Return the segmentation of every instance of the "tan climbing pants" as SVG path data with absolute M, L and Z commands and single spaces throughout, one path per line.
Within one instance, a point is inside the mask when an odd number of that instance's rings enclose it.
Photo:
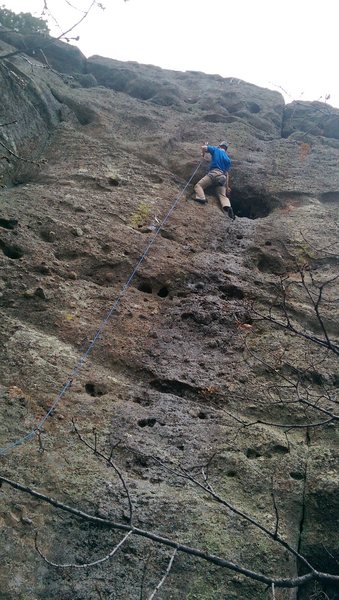
M 231 206 L 230 201 L 226 194 L 226 185 L 215 185 L 215 178 L 223 174 L 222 171 L 215 169 L 198 181 L 194 188 L 196 195 L 196 199 L 205 199 L 205 195 L 204 190 L 210 186 L 214 186 L 217 195 L 222 208 Z

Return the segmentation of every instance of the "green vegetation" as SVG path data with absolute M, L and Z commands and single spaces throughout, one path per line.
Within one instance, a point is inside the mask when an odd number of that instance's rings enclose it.
M 130 222 L 131 226 L 135 228 L 144 225 L 149 217 L 150 212 L 151 210 L 151 206 L 145 202 L 141 202 L 137 208 L 137 210 L 132 214 L 130 218 Z
M 0 8 L 0 25 L 4 27 L 15 31 L 21 33 L 49 33 L 49 29 L 46 20 L 39 18 L 35 17 L 30 13 L 22 13 L 17 14 L 2 5 Z

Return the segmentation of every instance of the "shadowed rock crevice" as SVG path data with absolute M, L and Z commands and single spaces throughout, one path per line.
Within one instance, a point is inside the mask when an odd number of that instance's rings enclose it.
M 165 394 L 170 394 L 184 398 L 191 399 L 193 400 L 197 398 L 197 394 L 199 394 L 199 389 L 185 382 L 177 380 L 163 379 L 154 379 L 150 381 L 150 386 L 155 389 Z

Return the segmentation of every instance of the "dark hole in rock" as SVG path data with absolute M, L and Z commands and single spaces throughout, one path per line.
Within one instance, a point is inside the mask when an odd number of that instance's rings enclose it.
M 275 197 L 268 195 L 263 192 L 260 192 L 253 189 L 239 189 L 233 186 L 231 196 L 231 202 L 233 210 L 236 216 L 243 219 L 245 217 L 253 220 L 266 217 L 279 205 L 279 201 Z
M 219 288 L 220 290 L 223 294 L 223 298 L 232 298 L 243 299 L 245 295 L 244 294 L 244 293 L 241 289 L 236 286 L 232 284 L 224 284 L 226 285 L 221 285 Z
M 267 246 L 271 246 L 272 244 L 272 242 L 268 240 L 268 241 L 265 242 L 266 247 Z
M 152 402 L 151 401 L 148 397 L 144 397 L 140 396 L 141 397 L 136 397 L 133 401 L 143 406 L 150 406 Z
M 108 177 L 108 182 L 110 186 L 116 187 L 120 185 L 120 182 L 118 178 L 114 177 Z
M 278 257 L 274 256 L 270 254 L 266 254 L 262 253 L 257 263 L 257 266 L 260 271 L 264 273 L 283 274 L 286 270 L 285 266 L 282 260 Z
M 237 473 L 235 470 L 230 470 L 226 472 L 226 476 L 229 477 L 235 477 Z
M 143 428 L 144 427 L 148 426 L 149 427 L 154 427 L 157 421 L 155 418 L 146 418 L 138 420 L 138 425 Z
M 235 237 L 239 240 L 243 239 L 243 235 L 240 235 L 240 234 Z
M 304 478 L 304 474 L 300 472 L 290 472 L 289 474 L 291 478 L 295 479 L 296 480 L 303 480 Z
M 208 418 L 208 417 L 207 413 L 206 413 L 202 411 L 200 411 L 197 416 L 199 417 L 197 418 L 204 420 Z
M 164 229 L 160 229 L 160 234 L 163 238 L 168 239 L 174 241 L 175 241 L 176 237 L 174 233 L 168 230 Z
M 247 448 L 246 454 L 247 458 L 252 459 L 259 458 L 261 455 L 257 450 L 249 448 L 248 450 Z
M 157 295 L 160 297 L 164 298 L 168 296 L 169 292 L 168 288 L 164 286 L 165 287 L 160 288 L 160 290 L 159 290 Z
M 137 465 L 143 467 L 148 467 L 149 462 L 147 458 L 148 457 L 141 456 L 137 455 L 139 456 L 135 456 L 133 462 Z
M 246 105 L 246 106 L 250 113 L 255 114 L 259 113 L 261 109 L 259 105 L 257 103 L 253 102 L 248 102 Z
M 328 203 L 332 203 L 330 202 L 336 203 L 334 202 L 339 202 L 339 191 L 334 191 L 336 192 L 329 192 L 323 193 L 320 197 L 321 202 Z
M 173 394 L 173 395 L 185 398 L 196 398 L 197 391 L 195 387 L 187 383 L 176 380 L 162 379 L 157 380 L 150 381 L 150 386 L 154 389 L 166 394 Z
M 14 219 L 6 219 L 0 218 L 0 226 L 4 228 L 9 230 L 13 230 L 18 223 L 18 220 Z
M 106 393 L 106 389 L 104 385 L 99 384 L 91 382 L 89 382 L 85 385 L 85 389 L 88 394 L 94 397 L 100 397 Z
M 271 452 L 274 454 L 286 454 L 290 452 L 289 448 L 287 446 L 283 446 L 279 444 L 278 444 L 270 447 Z
M 0 247 L 3 252 L 3 254 L 9 258 L 14 259 L 20 259 L 24 254 L 23 250 L 18 246 L 14 245 L 9 245 L 4 242 L 0 239 Z
M 138 290 L 144 293 L 152 294 L 152 287 L 150 283 L 146 281 L 144 281 L 140 283 L 138 287 Z

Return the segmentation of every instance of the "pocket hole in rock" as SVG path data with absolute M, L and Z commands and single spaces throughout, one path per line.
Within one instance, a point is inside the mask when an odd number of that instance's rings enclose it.
M 138 287 L 138 290 L 144 293 L 152 294 L 152 287 L 150 283 L 146 281 L 144 281 L 140 283 Z
M 304 478 L 304 474 L 300 472 L 290 472 L 289 474 L 291 478 L 295 479 L 296 480 L 303 480 Z
M 235 477 L 237 473 L 235 470 L 230 470 L 226 472 L 226 476 L 229 477 Z
M 88 394 L 93 397 L 100 397 L 103 395 L 107 393 L 105 386 L 96 383 L 90 382 L 89 382 L 85 385 L 85 389 Z
M 205 412 L 201 411 L 200 411 L 197 416 L 199 417 L 197 418 L 204 420 L 208 418 L 208 416 Z
M 0 218 L 0 226 L 4 228 L 9 230 L 13 230 L 18 223 L 18 220 L 14 219 L 8 219 Z
M 143 428 L 147 426 L 150 427 L 154 427 L 154 426 L 157 421 L 155 418 L 146 418 L 138 420 L 138 425 Z
M 251 459 L 255 459 L 260 457 L 262 455 L 259 452 L 254 449 L 249 448 L 248 450 L 247 448 L 246 454 L 247 458 Z
M 169 292 L 168 288 L 164 286 L 165 287 L 160 288 L 160 290 L 159 290 L 157 295 L 160 297 L 164 298 L 168 296 Z
M 3 252 L 3 254 L 9 258 L 14 259 L 21 259 L 24 254 L 23 250 L 18 246 L 14 245 L 8 245 L 1 240 L 0 241 L 0 247 Z

